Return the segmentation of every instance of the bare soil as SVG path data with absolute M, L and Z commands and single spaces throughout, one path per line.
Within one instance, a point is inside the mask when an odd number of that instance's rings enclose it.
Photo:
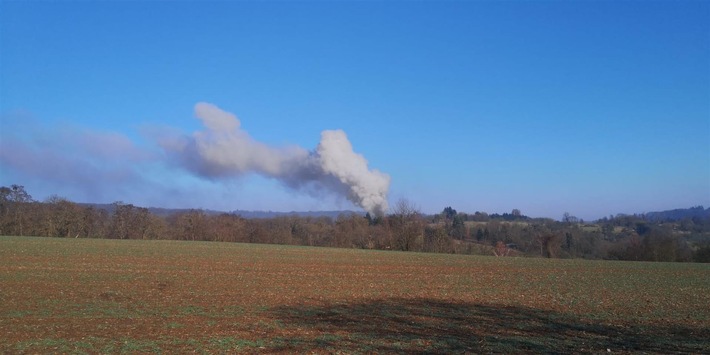
M 5 353 L 235 353 L 489 353 L 596 353 L 601 352 L 710 353 L 710 265 L 484 257 L 225 243 L 96 240 L 0 237 L 0 352 Z

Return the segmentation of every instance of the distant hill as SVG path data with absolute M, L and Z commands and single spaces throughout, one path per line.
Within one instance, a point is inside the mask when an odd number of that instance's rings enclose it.
M 254 211 L 236 210 L 229 213 L 239 215 L 244 218 L 270 218 L 282 216 L 314 217 L 329 217 L 334 219 L 341 215 L 359 215 L 364 216 L 363 212 L 350 211 L 346 210 L 334 211 L 296 211 L 286 212 L 264 211 Z
M 690 208 L 682 209 L 678 209 L 656 212 L 651 212 L 645 213 L 645 219 L 652 221 L 675 221 L 682 220 L 686 218 L 694 218 L 692 217 L 706 218 L 710 217 L 710 208 L 704 209 L 703 206 L 698 206 Z
M 198 209 L 209 215 L 216 215 L 226 213 L 240 216 L 244 218 L 253 219 L 262 219 L 286 216 L 311 217 L 327 217 L 335 219 L 341 215 L 350 215 L 352 214 L 364 216 L 365 212 L 361 212 L 346 210 L 322 211 L 292 211 L 288 212 L 272 211 L 257 211 L 245 210 L 223 211 L 204 209 Z M 648 212 L 642 215 L 648 220 L 656 222 L 663 221 L 676 221 L 694 217 L 705 218 L 710 218 L 710 208 L 705 209 L 703 206 L 691 207 L 693 208 L 677 209 L 654 212 Z M 149 212 L 157 216 L 166 217 L 174 214 L 189 212 L 196 209 L 175 209 L 166 208 L 148 207 Z M 105 210 L 111 215 L 114 211 L 116 206 L 112 204 L 78 203 L 80 205 L 97 209 Z M 490 217 L 500 216 L 495 214 Z
M 259 211 L 235 210 L 230 212 L 205 209 L 197 209 L 209 215 L 216 215 L 225 213 L 238 215 L 244 218 L 254 219 L 259 218 L 270 218 L 284 216 L 313 217 L 329 217 L 334 219 L 341 215 L 350 215 L 352 214 L 365 216 L 363 212 L 359 212 L 346 210 L 334 211 L 293 211 L 289 212 L 269 211 Z M 196 209 L 174 209 L 166 208 L 148 207 L 149 212 L 157 216 L 165 217 L 175 214 L 189 212 Z M 115 204 L 78 203 L 79 205 L 107 211 L 111 215 L 115 209 Z

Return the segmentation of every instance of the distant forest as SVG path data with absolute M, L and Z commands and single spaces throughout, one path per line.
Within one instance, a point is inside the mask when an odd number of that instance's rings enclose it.
M 236 213 L 217 213 L 213 211 L 149 209 L 119 202 L 112 203 L 109 208 L 75 203 L 55 195 L 42 202 L 35 201 L 22 185 L 0 186 L 0 235 L 77 238 L 150 239 L 259 243 L 422 252 L 534 257 L 683 262 L 710 262 L 710 210 L 702 207 L 645 214 L 609 216 L 593 222 L 585 222 L 565 212 L 561 221 L 545 218 L 529 218 L 516 209 L 505 214 L 462 213 L 448 206 L 435 215 L 424 215 L 408 201 L 400 200 L 388 215 L 378 216 L 344 213 L 336 217 L 308 215 L 280 215 L 268 218 L 246 218 Z

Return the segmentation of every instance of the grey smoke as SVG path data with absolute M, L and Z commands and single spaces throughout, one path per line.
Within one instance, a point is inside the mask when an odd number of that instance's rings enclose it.
M 312 152 L 297 146 L 273 147 L 255 140 L 240 127 L 241 123 L 234 114 L 224 111 L 212 104 L 201 102 L 195 105 L 195 115 L 204 124 L 204 130 L 176 139 L 165 139 L 160 143 L 166 151 L 176 155 L 183 166 L 199 175 L 210 178 L 234 177 L 246 174 L 253 173 L 279 180 L 286 186 L 297 190 L 311 192 L 324 190 L 343 196 L 366 211 L 378 215 L 384 214 L 387 209 L 387 197 L 390 181 L 389 175 L 368 167 L 368 162 L 361 154 L 355 153 L 344 131 L 340 130 L 326 130 L 321 133 L 321 141 Z

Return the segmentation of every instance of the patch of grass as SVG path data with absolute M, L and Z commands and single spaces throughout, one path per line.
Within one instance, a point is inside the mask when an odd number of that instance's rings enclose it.
M 162 353 L 161 349 L 157 341 L 151 340 L 129 339 L 122 340 L 119 352 L 122 354 L 149 353 Z
M 0 315 L 0 316 L 10 318 L 20 318 L 32 315 L 34 314 L 34 312 L 29 310 L 9 310 L 6 314 Z
M 16 343 L 15 348 L 16 352 L 29 353 L 49 351 L 56 353 L 71 354 L 87 354 L 94 351 L 93 345 L 89 342 L 81 341 L 73 341 L 65 339 L 49 338 L 45 338 L 41 339 L 38 339 Z
M 283 322 L 284 321 L 278 320 L 260 320 L 255 324 L 255 328 L 262 331 L 272 331 L 280 329 L 283 329 L 285 326 Z
M 188 305 L 179 310 L 180 315 L 202 316 L 208 316 L 208 314 L 204 309 L 203 307 L 191 305 Z
M 211 347 L 224 352 L 233 351 L 238 348 L 239 340 L 233 337 L 225 337 L 223 338 L 214 338 L 209 340 Z
M 253 340 L 243 339 L 232 337 L 222 337 L 220 338 L 211 338 L 209 341 L 210 348 L 226 352 L 244 350 L 259 348 L 264 348 L 266 343 L 263 339 Z
M 166 328 L 171 329 L 175 329 L 184 328 L 185 326 L 186 325 L 176 322 L 170 322 L 166 324 Z
M 337 335 L 333 334 L 322 334 L 315 338 L 315 342 L 319 348 L 330 348 L 336 346 L 338 342 L 342 339 L 342 336 Z

